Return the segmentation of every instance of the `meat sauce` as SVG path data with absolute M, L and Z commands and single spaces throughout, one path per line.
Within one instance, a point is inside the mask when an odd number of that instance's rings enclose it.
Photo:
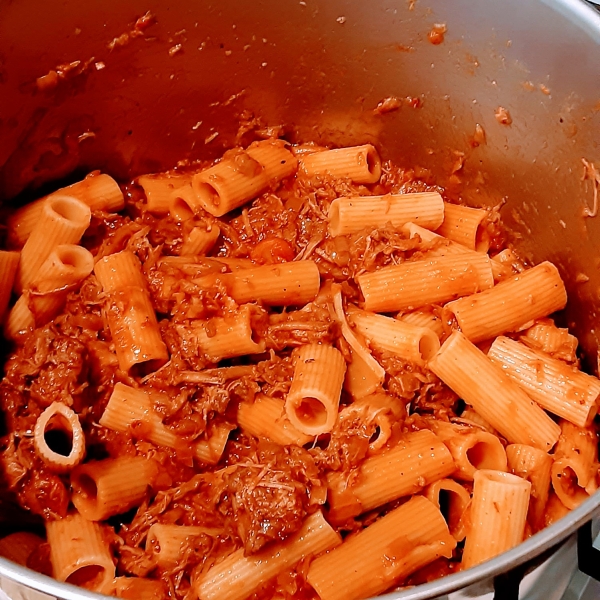
M 77 292 L 72 292 L 62 313 L 47 324 L 23 335 L 8 353 L 0 386 L 0 404 L 5 424 L 0 460 L 3 495 L 44 520 L 60 519 L 70 511 L 69 476 L 52 473 L 35 452 L 31 437 L 37 417 L 53 402 L 67 403 L 78 414 L 86 439 L 86 461 L 129 455 L 150 457 L 160 465 L 160 473 L 141 506 L 102 524 L 114 556 L 118 575 L 156 579 L 164 583 L 164 598 L 194 599 L 193 582 L 217 560 L 241 547 L 248 556 L 297 532 L 306 516 L 327 505 L 326 476 L 332 472 L 348 473 L 365 459 L 378 426 L 347 416 L 338 420 L 333 430 L 304 446 L 281 446 L 266 439 L 256 439 L 240 429 L 236 421 L 237 406 L 262 394 L 283 400 L 293 376 L 292 349 L 310 342 L 335 345 L 347 359 L 349 354 L 327 292 L 332 283 L 342 284 L 345 297 L 359 303 L 362 298 L 355 278 L 362 273 L 426 256 L 431 246 L 390 226 L 334 238 L 328 234 L 326 216 L 330 203 L 339 196 L 435 191 L 446 195 L 425 170 L 407 170 L 386 161 L 380 182 L 366 186 L 328 177 L 292 176 L 249 204 L 218 220 L 206 213 L 183 223 L 147 212 L 143 191 L 134 181 L 124 186 L 126 206 L 119 214 L 95 213 L 82 243 L 97 259 L 128 248 L 141 260 L 170 361 L 157 371 L 137 374 L 120 372 L 106 318 L 103 292 L 94 275 L 88 277 Z M 300 258 L 316 261 L 321 277 L 321 292 L 315 303 L 281 310 L 254 304 L 251 317 L 253 337 L 266 343 L 265 353 L 212 363 L 186 327 L 190 319 L 224 317 L 238 308 L 221 285 L 206 289 L 193 282 L 197 267 L 160 259 L 179 255 L 185 237 L 198 221 L 217 222 L 222 235 L 208 258 L 249 259 L 258 265 L 282 263 Z M 429 427 L 428 416 L 447 423 L 459 420 L 465 405 L 427 368 L 407 363 L 387 352 L 372 352 L 387 372 L 383 390 L 400 405 L 389 444 L 410 432 Z M 155 407 L 166 423 L 185 443 L 178 450 L 161 447 L 146 440 L 143 423 L 122 434 L 98 425 L 116 382 L 165 393 L 171 402 Z M 144 546 L 149 527 L 157 522 L 208 527 L 219 531 L 217 536 L 202 534 L 189 541 L 174 568 L 160 568 Z M 252 598 L 313 599 L 319 598 L 305 580 L 309 559 L 264 585 Z M 212 467 L 198 462 L 188 448 L 223 423 L 232 430 L 220 462 Z M 456 571 L 460 561 L 460 546 L 451 559 L 441 559 L 410 578 L 412 584 Z M 386 506 L 348 521 L 338 528 L 343 536 L 361 530 L 392 507 Z M 496 212 L 490 211 L 486 225 L 492 242 L 491 257 L 507 247 Z M 38 569 L 49 571 L 43 545 L 32 561 Z M 442 339 L 449 334 L 451 324 L 439 305 L 433 307 L 446 327 Z M 351 404 L 351 398 L 342 391 L 341 407 Z M 298 156 L 307 148 L 293 148 Z

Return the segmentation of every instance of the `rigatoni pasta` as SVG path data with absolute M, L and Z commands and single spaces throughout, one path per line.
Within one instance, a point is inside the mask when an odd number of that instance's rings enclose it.
M 531 446 L 519 444 L 511 444 L 505 448 L 510 472 L 529 481 L 531 485 L 531 495 L 528 513 L 528 521 L 534 532 L 544 527 L 544 515 L 549 496 L 551 479 L 551 471 L 553 463 L 553 457 L 547 453 Z
M 197 582 L 195 588 L 199 598 L 203 600 L 242 600 L 254 592 L 262 584 L 307 556 L 315 556 L 337 546 L 341 541 L 340 537 L 325 520 L 321 512 L 317 512 L 306 519 L 301 529 L 291 538 L 259 553 L 255 556 L 245 557 L 242 550 L 237 551 L 207 571 Z M 239 581 L 245 582 L 240 586 Z
M 152 213 L 161 215 L 168 213 L 171 205 L 171 200 L 173 193 L 186 185 L 191 186 L 192 174 L 184 174 L 160 173 L 162 174 L 145 175 L 138 177 L 137 182 L 142 188 L 146 197 L 148 210 Z
M 488 353 L 489 358 L 496 364 L 533 399 L 541 406 L 550 412 L 572 422 L 581 427 L 589 425 L 597 411 L 597 404 L 600 393 L 600 380 L 581 371 L 561 361 L 506 337 L 501 336 L 495 339 Z
M 453 301 L 445 307 L 455 315 L 462 332 L 474 343 L 516 330 L 530 321 L 550 314 L 565 307 L 567 298 L 564 284 L 556 267 L 549 262 L 545 262 L 503 281 L 492 289 L 482 291 L 478 294 Z
M 300 167 L 303 172 L 310 177 L 327 175 L 339 178 L 347 178 L 356 183 L 375 183 L 381 177 L 381 161 L 377 150 L 370 144 L 360 146 L 315 152 L 303 156 L 300 162 Z
M 225 317 L 217 317 L 205 322 L 201 321 L 195 321 L 189 324 L 192 333 L 196 338 L 202 352 L 213 362 L 218 362 L 222 359 L 264 352 L 266 344 L 254 341 L 251 321 L 252 305 L 246 304 L 239 308 L 236 314 Z
M 332 202 L 328 212 L 329 230 L 332 236 L 344 235 L 357 232 L 366 227 L 376 228 L 381 227 L 389 223 L 395 227 L 401 227 L 409 222 L 413 222 L 423 227 L 434 230 L 440 226 L 444 217 L 444 203 L 440 194 L 433 192 L 425 192 L 380 196 L 366 196 L 347 198 L 338 198 Z
M 438 337 L 432 330 L 426 327 L 421 327 L 402 322 L 394 319 L 355 308 L 349 311 L 349 321 L 355 328 L 370 344 L 371 348 L 392 353 L 407 362 L 423 364 L 432 357 L 438 351 L 440 346 Z
M 597 490 L 598 486 L 597 476 L 598 472 L 598 449 L 597 440 L 592 428 L 581 428 L 563 419 L 561 423 L 561 435 L 557 445 L 551 470 L 551 480 L 554 491 L 562 503 L 569 509 L 575 508 Z
M 129 457 L 125 456 L 114 459 L 107 459 L 100 461 L 91 461 L 74 469 L 71 473 L 70 479 L 73 491 L 72 502 L 82 516 L 91 521 L 100 521 L 114 515 L 123 513 L 135 506 L 139 505 L 146 496 L 148 489 L 154 482 L 158 474 L 158 466 L 155 461 L 142 457 Z
M 11 293 L 16 275 L 20 256 L 18 252 L 0 251 L 0 281 L 2 281 L 2 287 L 0 287 L 0 324 L 3 323 L 5 314 L 10 301 Z
M 450 556 L 456 544 L 449 534 L 447 526 L 439 510 L 429 501 L 421 497 L 416 497 L 386 515 L 327 554 L 313 561 L 308 571 L 307 578 L 322 600 L 351 600 L 368 597 L 383 592 L 415 571 L 441 556 Z
M 207 527 L 157 523 L 152 525 L 148 531 L 145 545 L 148 552 L 155 557 L 157 564 L 162 567 L 172 567 L 176 565 L 186 545 L 193 543 L 194 539 L 201 535 L 216 536 L 218 533 L 218 529 L 205 528 Z
M 295 370 L 290 388 L 285 401 L 285 409 L 287 417 L 294 428 L 305 434 L 313 436 L 331 431 L 337 418 L 339 401 L 346 368 L 344 358 L 338 350 L 326 345 L 313 344 L 301 347 L 294 351 Z
M 201 210 L 205 211 L 217 217 L 221 216 L 263 193 L 269 186 L 294 172 L 298 161 L 284 146 L 283 142 L 267 140 L 252 145 L 245 151 L 233 151 L 223 157 L 222 161 L 200 173 L 193 175 L 191 185 L 193 195 L 185 197 L 175 194 L 170 210 L 173 216 L 180 219 L 190 218 Z
M 470 249 L 485 253 L 489 250 L 490 241 L 488 232 L 482 223 L 489 213 L 484 209 L 477 209 L 455 204 L 446 203 L 444 210 L 444 218 L 442 224 L 435 230 L 438 234 L 448 239 L 458 243 Z M 422 224 L 415 221 L 418 226 Z
M 68 472 L 83 460 L 86 448 L 84 435 L 78 415 L 68 406 L 59 402 L 53 402 L 36 420 L 33 436 L 34 445 L 38 455 L 51 471 L 61 473 Z M 50 442 L 51 434 L 58 434 L 51 437 L 60 439 Z
M 251 402 L 244 402 L 239 405 L 237 416 L 237 420 L 243 430 L 258 438 L 267 438 L 278 444 L 285 445 L 294 444 L 301 446 L 310 442 L 314 437 L 300 431 L 293 426 L 286 414 L 284 401 L 261 394 Z
M 117 432 L 128 432 L 133 435 L 141 437 L 159 445 L 174 448 L 180 447 L 184 444 L 175 433 L 164 425 L 160 416 L 154 409 L 154 397 L 141 389 L 136 389 L 121 383 L 117 382 L 99 421 L 100 425 Z
M 452 479 L 441 479 L 430 484 L 424 491 L 424 496 L 430 500 L 441 512 L 447 524 L 450 534 L 455 538 L 457 542 L 463 541 L 467 533 L 468 510 L 471 500 L 471 494 L 463 485 Z
M 97 262 L 93 270 L 107 297 L 106 315 L 113 338 L 120 367 L 124 372 L 128 372 L 135 366 L 156 369 L 168 360 L 167 349 L 161 337 L 156 317 L 142 272 L 140 262 L 134 254 L 127 250 L 106 257 Z
M 520 477 L 508 473 L 491 470 L 481 470 L 476 473 L 474 478 L 473 497 L 470 510 L 470 519 L 471 523 L 466 539 L 462 563 L 467 568 L 485 561 L 517 545 L 523 540 L 531 490 L 531 483 Z
M 575 338 L 546 315 L 564 305 L 564 284 L 550 262 L 529 269 L 503 242 L 497 209 L 481 210 L 454 204 L 456 196 L 416 176 L 424 171 L 382 162 L 372 144 L 334 150 L 264 138 L 233 150 L 212 164 L 187 161 L 172 171 L 139 177 L 121 188 L 107 176 L 95 174 L 96 197 L 77 196 L 73 185 L 13 214 L 6 234 L 8 250 L 21 247 L 19 238 L 35 220 L 81 221 L 76 241 L 60 241 L 52 226 L 33 230 L 21 253 L 1 252 L 9 279 L 18 260 L 32 271 L 19 296 L 4 293 L 9 306 L 7 358 L 0 386 L 0 462 L 6 471 L 5 491 L 46 524 L 47 538 L 16 538 L 12 560 L 87 588 L 134 600 L 362 598 L 466 568 L 510 548 L 594 494 L 600 480 L 595 416 L 598 380 L 579 371 Z M 254 120 L 241 126 L 239 137 L 267 134 Z
M 65 303 L 69 293 L 78 287 L 85 278 L 92 272 L 94 265 L 93 257 L 90 252 L 81 246 L 64 244 L 56 247 L 41 266 L 30 284 L 30 288 L 24 291 L 15 304 L 8 315 L 4 329 L 6 338 L 14 339 L 25 331 L 44 325 L 60 312 Z
M 483 254 L 459 254 L 406 262 L 402 264 L 385 267 L 374 272 L 361 275 L 356 278 L 364 298 L 364 309 L 376 312 L 386 312 L 415 309 L 430 304 L 441 303 L 451 299 L 472 294 L 492 287 L 494 282 L 489 258 Z
M 64 244 L 77 244 L 90 224 L 91 216 L 90 208 L 83 202 L 72 196 L 57 195 L 49 198 L 43 205 L 37 222 L 21 251 L 19 265 L 15 282 L 15 290 L 19 293 L 30 287 L 42 265 L 56 246 Z
M 328 478 L 330 512 L 328 517 L 335 523 L 342 523 L 352 517 L 401 497 L 419 492 L 428 484 L 453 474 L 456 466 L 448 449 L 437 436 L 430 431 L 423 430 L 408 435 L 394 447 L 365 460 L 354 476 L 348 477 L 341 473 L 332 473 Z
M 489 422 L 497 430 L 511 442 L 528 444 L 546 451 L 550 451 L 559 439 L 560 427 L 514 383 L 503 372 L 460 332 L 455 331 L 442 346 L 440 350 L 429 362 L 429 368 Z
M 320 277 L 317 265 L 312 260 L 301 260 L 301 261 L 285 263 L 280 265 L 267 265 L 244 269 L 237 272 L 203 276 L 195 281 L 199 286 L 209 288 L 219 282 L 225 286 L 229 294 L 238 304 L 259 301 L 270 306 L 278 306 L 301 305 L 314 300 L 318 294 L 320 282 Z
M 90 211 L 98 211 L 115 212 L 121 210 L 125 204 L 123 194 L 117 182 L 110 175 L 93 172 L 81 181 L 56 191 L 49 195 L 28 204 L 16 211 L 8 218 L 7 223 L 10 243 L 16 247 L 22 247 L 25 243 L 41 217 L 44 203 L 50 198 L 62 195 L 74 197 L 90 207 Z
M 101 526 L 94 522 L 88 521 L 78 514 L 72 514 L 60 520 L 50 521 L 46 523 L 46 531 L 49 544 L 54 577 L 59 580 L 104 594 L 111 592 L 115 573 L 115 567 L 110 552 L 108 544 L 104 538 Z

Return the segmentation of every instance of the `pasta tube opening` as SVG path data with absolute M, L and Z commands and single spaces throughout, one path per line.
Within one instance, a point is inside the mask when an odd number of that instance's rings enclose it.
M 214 210 L 218 210 L 221 203 L 221 199 L 218 190 L 214 186 L 207 182 L 200 182 L 202 183 L 197 183 L 194 187 L 195 192 L 201 199 L 203 205 L 209 206 L 214 208 Z
M 457 482 L 451 479 L 442 479 L 429 485 L 425 491 L 425 496 L 438 507 L 448 526 L 450 533 L 458 543 L 466 537 L 465 515 L 471 500 L 469 492 L 461 485 Z
M 381 160 L 378 153 L 372 145 L 368 145 L 365 153 L 368 173 L 370 174 L 374 182 L 380 179 L 381 173 Z
M 92 590 L 97 589 L 103 582 L 106 576 L 106 569 L 100 565 L 86 565 L 74 571 L 65 581 L 70 584 Z
M 318 398 L 306 397 L 301 399 L 299 404 L 295 408 L 295 414 L 297 421 L 307 428 L 322 428 L 327 422 L 327 410 L 324 404 Z
M 71 483 L 75 493 L 85 496 L 87 500 L 91 503 L 95 502 L 97 500 L 98 490 L 96 482 L 92 476 L 85 472 L 81 472 L 72 478 Z
M 55 579 L 101 593 L 108 594 L 112 592 L 115 569 L 110 549 L 100 525 L 87 520 L 80 515 L 76 513 L 59 520 L 46 522 L 47 539 L 50 546 L 50 557 Z
M 303 171 L 307 176 L 311 176 L 327 174 L 334 177 L 347 178 L 356 183 L 375 183 L 381 178 L 381 160 L 375 147 L 369 144 L 361 146 L 342 148 L 311 153 L 301 159 Z
M 483 469 L 506 470 L 506 457 L 502 448 L 497 448 L 495 443 L 491 442 L 492 438 L 497 440 L 498 438 L 490 434 L 490 439 L 485 439 L 479 438 L 471 447 L 466 450 L 466 456 L 470 464 L 477 470 Z
M 566 461 L 560 460 L 554 463 L 552 470 L 552 482 L 556 494 L 567 508 L 573 509 L 589 498 L 589 495 L 581 484 L 581 482 L 586 480 L 586 473 L 578 474 L 574 467 L 566 464 Z
M 439 339 L 433 331 L 429 330 L 425 330 L 422 335 L 419 341 L 419 352 L 421 356 L 424 361 L 429 361 L 436 354 L 440 347 Z
M 57 196 L 48 198 L 47 203 L 47 210 L 53 213 L 59 217 L 67 221 L 78 223 L 89 221 L 89 208 L 85 204 L 78 200 L 69 196 Z
M 286 413 L 291 424 L 300 432 L 310 435 L 317 435 L 331 431 L 337 419 L 339 402 L 346 369 L 346 364 L 342 355 L 337 349 L 330 346 L 315 344 L 311 344 L 300 348 L 295 351 L 295 369 L 292 384 L 285 402 Z
M 196 193 L 192 188 L 191 183 L 188 183 L 180 188 L 176 189 L 171 193 L 169 201 L 169 211 L 172 217 L 178 221 L 184 221 L 192 219 L 195 215 L 196 209 L 198 205 L 198 201 Z
M 480 223 L 476 230 L 475 239 L 475 250 L 479 252 L 483 252 L 485 253 L 489 251 L 491 241 L 487 227 Z
M 77 415 L 73 410 L 61 403 L 54 402 L 39 416 L 34 429 L 34 444 L 41 459 L 47 464 L 49 468 L 57 472 L 66 472 L 73 468 L 82 460 L 85 453 L 85 444 L 83 431 Z

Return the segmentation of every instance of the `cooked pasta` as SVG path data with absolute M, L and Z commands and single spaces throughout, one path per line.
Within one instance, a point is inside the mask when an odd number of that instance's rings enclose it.
M 0 541 L 0 554 L 31 567 L 49 551 L 53 577 L 103 593 L 138 600 L 336 600 L 365 598 L 485 561 L 556 520 L 595 492 L 600 480 L 595 416 L 599 380 L 578 370 L 575 337 L 556 326 L 550 313 L 565 305 L 564 285 L 557 269 L 548 262 L 528 269 L 503 243 L 497 211 L 462 206 L 442 188 L 381 158 L 372 144 L 333 149 L 263 138 L 229 151 L 213 163 L 190 162 L 119 185 L 107 175 L 96 174 L 13 213 L 7 221 L 7 251 L 0 251 L 0 312 L 5 309 L 6 360 L 0 386 L 0 409 L 3 419 L 0 456 L 7 493 L 46 524 L 46 540 L 22 531 Z
M 60 472 L 70 471 L 83 460 L 86 448 L 84 434 L 78 416 L 71 408 L 60 402 L 53 402 L 37 419 L 33 433 L 33 442 L 38 455 L 51 471 Z

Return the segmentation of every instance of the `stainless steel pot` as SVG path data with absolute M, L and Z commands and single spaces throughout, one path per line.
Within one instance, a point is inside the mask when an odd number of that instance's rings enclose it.
M 584 209 L 593 205 L 593 184 L 583 178 L 583 159 L 600 162 L 600 16 L 579 0 L 378 0 L 373 2 L 241 0 L 171 3 L 159 0 L 102 0 L 46 2 L 22 0 L 0 4 L 0 198 L 41 193 L 46 183 L 99 167 L 121 178 L 172 166 L 182 158 L 216 156 L 242 136 L 240 119 L 250 127 L 283 126 L 289 138 L 341 144 L 374 141 L 385 156 L 403 165 L 426 165 L 438 181 L 461 189 L 462 196 L 475 205 L 504 203 L 502 213 L 520 251 L 537 261 L 549 258 L 560 267 L 570 293 L 566 321 L 580 339 L 588 367 L 596 369 L 600 330 L 598 311 L 600 287 L 600 217 L 583 217 Z M 598 512 L 599 493 L 562 520 L 509 552 L 475 568 L 385 598 L 420 600 L 433 598 L 503 572 L 555 546 Z M 0 559 L 0 588 L 12 585 L 14 598 L 38 598 L 31 589 L 66 600 L 100 597 L 56 582 Z M 373 114 L 378 102 L 389 96 L 418 99 L 384 115 Z M 448 26 L 442 45 L 428 43 L 426 34 L 436 22 Z M 510 111 L 512 125 L 500 124 L 493 115 L 500 105 Z M 486 141 L 476 147 L 471 143 L 477 123 L 484 128 Z M 156 18 L 137 22 L 147 10 Z

